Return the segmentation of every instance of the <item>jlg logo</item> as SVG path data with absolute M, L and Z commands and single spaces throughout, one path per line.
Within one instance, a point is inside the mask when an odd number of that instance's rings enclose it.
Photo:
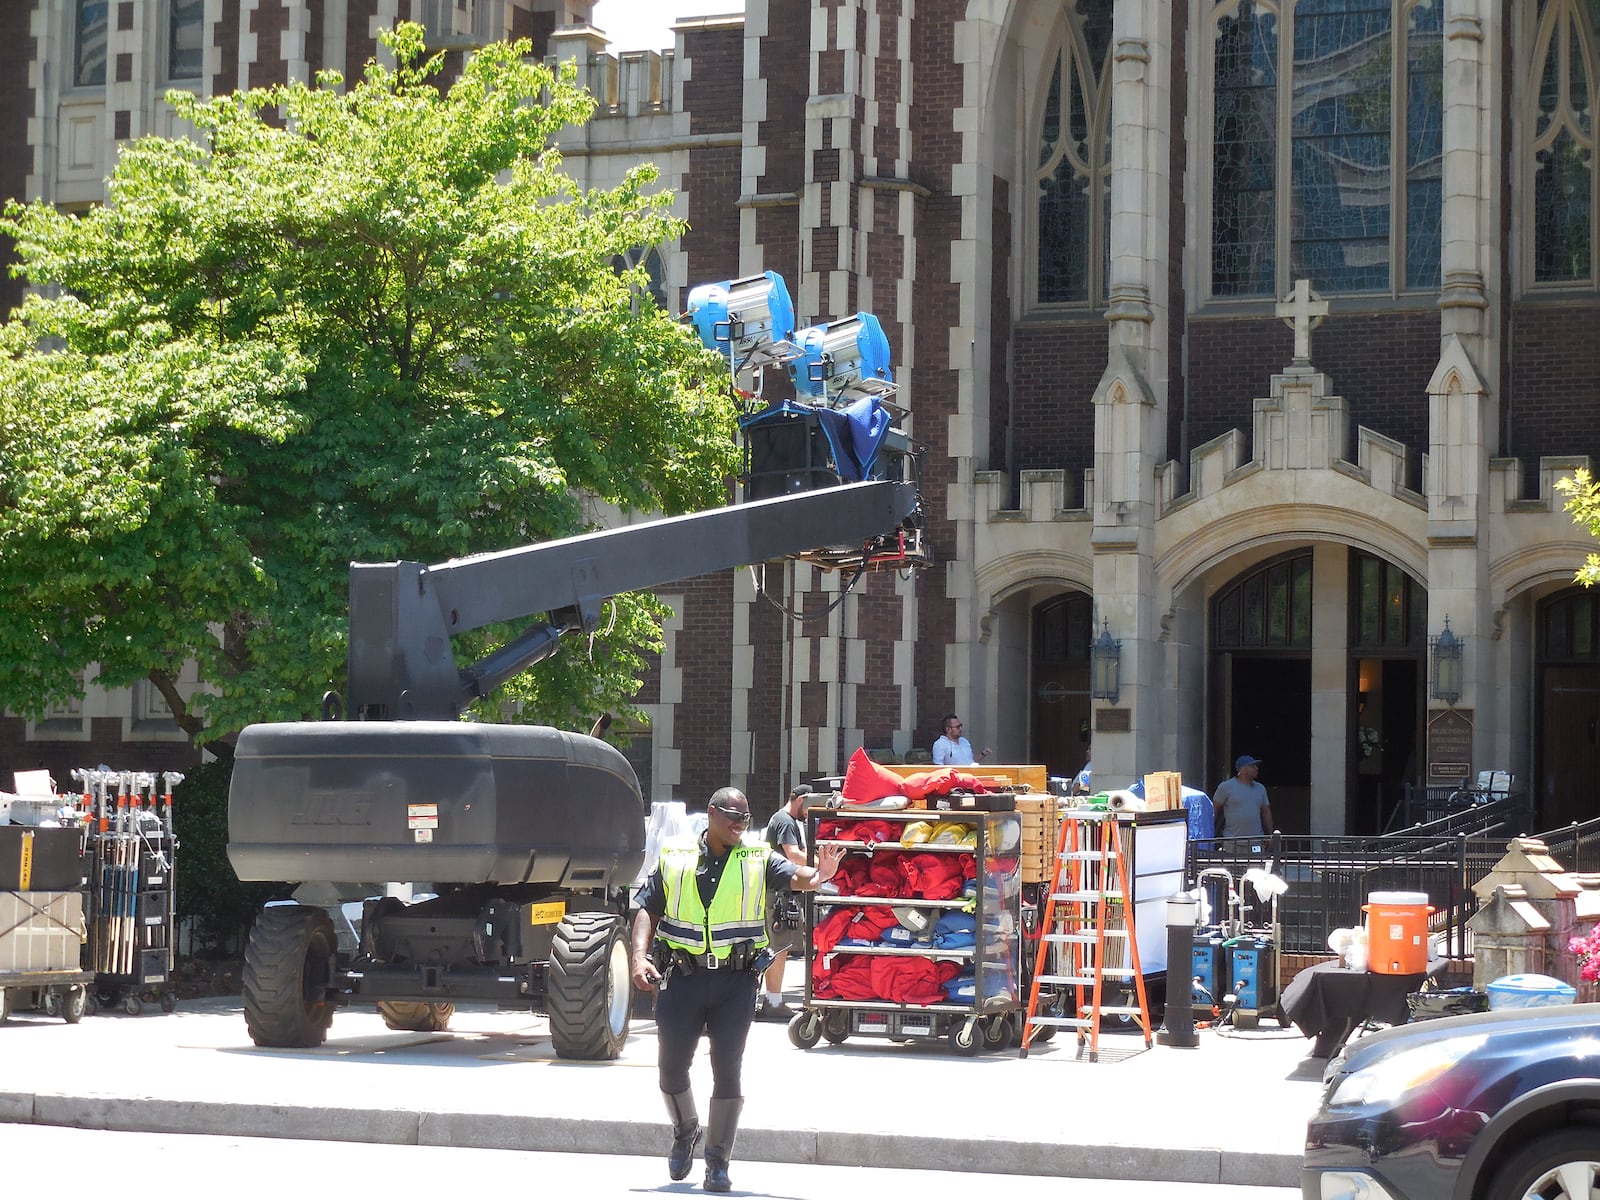
M 306 798 L 304 807 L 290 818 L 290 825 L 339 826 L 366 826 L 372 823 L 369 815 L 371 803 L 365 800 L 354 800 L 335 794 L 311 794 Z

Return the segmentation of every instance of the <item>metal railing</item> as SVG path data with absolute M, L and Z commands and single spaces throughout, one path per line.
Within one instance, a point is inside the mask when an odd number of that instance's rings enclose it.
M 1431 908 L 1430 928 L 1444 957 L 1461 958 L 1471 955 L 1467 923 L 1478 907 L 1472 887 L 1504 856 L 1509 840 L 1526 832 L 1526 798 L 1516 795 L 1448 806 L 1435 820 L 1395 833 L 1366 837 L 1275 834 L 1259 838 L 1220 838 L 1189 844 L 1188 876 L 1192 884 L 1206 868 L 1225 868 L 1250 901 L 1255 896 L 1238 883 L 1250 867 L 1269 867 L 1290 885 L 1277 904 L 1280 949 L 1290 953 L 1327 954 L 1329 935 L 1334 929 L 1359 925 L 1370 892 L 1396 891 L 1426 894 Z M 1600 819 L 1542 834 L 1553 858 L 1569 871 L 1600 871 Z M 1265 908 L 1257 904 L 1247 915 L 1252 923 L 1265 923 Z

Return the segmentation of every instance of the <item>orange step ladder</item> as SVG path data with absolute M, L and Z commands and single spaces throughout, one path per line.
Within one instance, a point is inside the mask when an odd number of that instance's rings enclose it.
M 1059 1027 L 1076 1030 L 1080 1055 L 1087 1044 L 1090 1061 L 1098 1061 L 1101 1019 L 1108 1015 L 1134 1018 L 1142 1029 L 1146 1049 L 1154 1042 L 1131 913 L 1128 865 L 1122 846 L 1121 824 L 1110 810 L 1080 809 L 1063 812 L 1050 887 L 1040 923 L 1039 942 L 1019 1056 L 1025 1058 L 1034 1040 L 1047 1040 Z M 1106 1003 L 1106 979 L 1127 989 L 1118 999 L 1137 1000 L 1137 1005 Z

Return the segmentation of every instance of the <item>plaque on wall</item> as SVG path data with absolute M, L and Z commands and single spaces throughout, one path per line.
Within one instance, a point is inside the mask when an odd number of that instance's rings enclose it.
M 1427 786 L 1457 785 L 1472 775 L 1472 710 L 1452 709 L 1434 710 L 1429 716 L 1427 735 Z
M 1100 708 L 1095 712 L 1095 727 L 1097 731 L 1112 732 L 1131 732 L 1131 708 Z

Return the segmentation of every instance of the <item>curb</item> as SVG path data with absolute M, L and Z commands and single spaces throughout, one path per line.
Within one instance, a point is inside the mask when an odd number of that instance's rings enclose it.
M 351 1108 L 219 1103 L 128 1097 L 77 1097 L 0 1091 L 0 1122 L 135 1132 L 259 1137 L 586 1154 L 662 1155 L 671 1136 L 666 1123 L 524 1116 L 501 1113 L 437 1113 Z M 1298 1187 L 1301 1167 L 1300 1155 L 1223 1150 L 954 1137 L 859 1131 L 742 1128 L 736 1157 L 761 1162 L 1084 1178 L 1124 1178 L 1158 1182 L 1242 1186 Z

